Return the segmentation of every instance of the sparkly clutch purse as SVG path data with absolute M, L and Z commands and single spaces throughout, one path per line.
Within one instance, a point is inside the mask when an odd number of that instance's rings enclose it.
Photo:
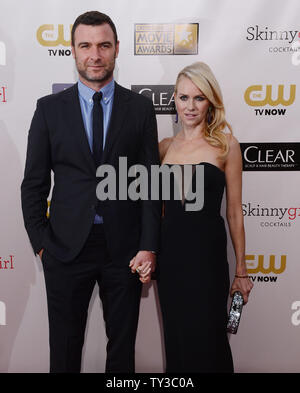
M 239 324 L 244 301 L 241 292 L 237 291 L 236 291 L 233 296 L 228 319 L 227 328 L 227 332 L 231 333 L 232 334 L 236 334 L 238 329 Z

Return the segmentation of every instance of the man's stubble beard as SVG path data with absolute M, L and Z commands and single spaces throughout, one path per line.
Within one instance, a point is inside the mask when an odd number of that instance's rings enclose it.
M 86 69 L 81 69 L 77 61 L 77 59 L 75 56 L 75 61 L 77 70 L 79 74 L 83 79 L 88 81 L 89 82 L 95 82 L 102 83 L 110 79 L 113 75 L 115 64 L 116 54 L 113 59 L 107 68 L 103 68 L 101 75 L 97 76 L 98 75 L 93 76 L 89 76 L 88 71 L 84 70 Z
M 79 70 L 77 66 L 77 70 L 79 74 L 83 79 L 88 81 L 91 82 L 104 82 L 110 79 L 113 74 L 114 69 L 104 70 L 103 69 L 102 75 L 96 76 L 89 76 L 87 71 L 83 70 Z

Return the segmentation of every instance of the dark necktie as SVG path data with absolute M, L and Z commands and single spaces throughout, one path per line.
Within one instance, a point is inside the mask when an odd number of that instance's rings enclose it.
M 102 92 L 96 92 L 93 96 L 94 105 L 93 106 L 93 152 L 94 160 L 97 168 L 101 163 L 101 161 L 103 149 L 103 111 L 101 103 L 102 96 Z

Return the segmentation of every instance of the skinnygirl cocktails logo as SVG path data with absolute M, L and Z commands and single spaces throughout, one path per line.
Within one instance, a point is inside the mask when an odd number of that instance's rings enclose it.
M 299 36 L 299 40 L 295 41 L 292 45 L 292 49 L 294 50 L 294 53 L 292 53 L 292 58 L 291 56 L 292 63 L 293 65 L 298 66 L 300 65 L 300 38 Z
M 247 41 L 257 45 L 257 46 L 265 44 L 269 53 L 278 54 L 286 53 L 291 54 L 291 53 L 299 51 L 300 48 L 290 45 L 296 40 L 300 38 L 300 33 L 298 29 L 285 28 L 279 29 L 275 29 L 269 26 L 264 26 L 254 25 L 252 26 L 248 26 L 246 30 L 246 39 Z
M 0 272 L 4 270 L 13 270 L 15 268 L 14 265 L 14 257 L 13 255 L 9 255 L 9 257 L 0 257 Z
M 6 103 L 7 101 L 7 87 L 5 86 L 0 86 L 0 103 Z
M 257 220 L 258 225 L 262 228 L 273 229 L 277 229 L 281 228 L 284 229 L 289 228 L 293 226 L 295 222 L 300 222 L 300 206 L 291 206 L 287 207 L 277 206 L 269 206 L 264 204 L 258 203 L 248 202 L 242 204 L 242 209 L 244 217 L 251 219 Z

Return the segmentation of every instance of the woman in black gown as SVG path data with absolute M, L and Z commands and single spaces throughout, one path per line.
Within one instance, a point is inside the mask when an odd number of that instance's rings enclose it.
M 245 262 L 245 239 L 241 201 L 242 179 L 242 160 L 239 144 L 226 121 L 221 91 L 213 74 L 206 64 L 198 62 L 183 69 L 178 76 L 175 89 L 175 104 L 182 127 L 180 132 L 174 137 L 165 139 L 160 142 L 161 164 L 169 166 L 179 164 L 183 171 L 184 165 L 191 165 L 193 172 L 190 187 L 194 189 L 199 178 L 196 168 L 202 166 L 204 171 L 204 207 L 197 211 L 187 211 L 185 197 L 187 189 L 183 189 L 182 200 L 172 198 L 164 202 L 164 215 L 162 221 L 161 251 L 158 257 L 157 269 L 158 285 L 164 328 L 167 372 L 233 372 L 232 356 L 226 332 L 227 316 L 227 303 L 230 285 L 227 257 L 227 242 L 224 221 L 220 214 L 220 207 L 224 190 L 226 186 L 227 219 L 236 257 L 236 274 L 230 291 L 231 295 L 237 290 L 241 291 L 246 304 L 253 285 L 248 277 Z M 171 183 L 171 191 L 177 179 L 173 175 Z M 146 273 L 142 278 L 146 283 L 149 278 Z

